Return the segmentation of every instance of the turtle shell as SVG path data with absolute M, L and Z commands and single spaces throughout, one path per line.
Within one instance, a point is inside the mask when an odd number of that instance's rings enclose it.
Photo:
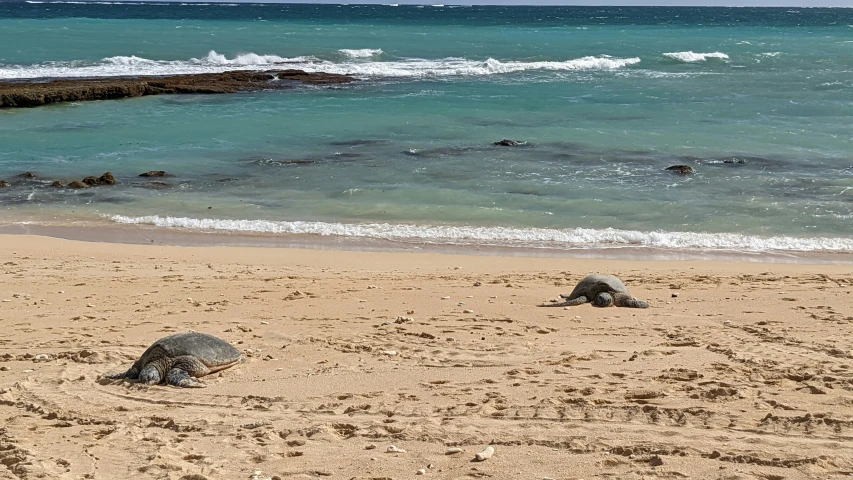
M 143 354 L 143 359 L 149 351 L 159 346 L 170 358 L 182 356 L 192 356 L 198 358 L 201 362 L 210 367 L 233 363 L 240 359 L 241 355 L 240 351 L 226 341 L 208 334 L 193 332 L 170 335 L 157 341 Z
M 580 296 L 587 296 L 591 300 L 595 298 L 598 294 L 603 292 L 610 293 L 618 293 L 629 294 L 628 289 L 620 279 L 612 275 L 607 275 L 591 274 L 582 279 L 569 296 L 569 298 L 576 298 Z

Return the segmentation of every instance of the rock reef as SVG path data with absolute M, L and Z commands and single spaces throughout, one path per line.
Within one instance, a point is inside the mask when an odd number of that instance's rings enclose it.
M 691 166 L 687 165 L 674 165 L 666 168 L 665 170 L 671 172 L 684 175 L 691 174 L 695 173 L 695 170 Z
M 222 94 L 253 91 L 288 89 L 300 85 L 331 85 L 349 83 L 355 79 L 344 75 L 321 73 L 312 73 L 290 69 L 278 71 L 235 71 L 219 73 L 183 75 L 164 77 L 69 79 L 49 81 L 12 81 L 0 82 L 0 108 L 27 108 L 57 103 L 115 99 L 164 94 Z
M 526 146 L 527 142 L 508 139 L 504 139 L 499 141 L 493 142 L 493 145 L 500 146 L 509 147 Z

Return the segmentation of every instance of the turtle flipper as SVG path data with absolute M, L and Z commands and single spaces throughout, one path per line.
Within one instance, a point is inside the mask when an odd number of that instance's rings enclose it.
M 564 302 L 558 303 L 544 304 L 538 305 L 544 307 L 559 307 L 580 305 L 586 303 L 590 301 L 586 296 L 580 296 L 569 300 L 567 295 L 560 295 L 561 298 L 568 299 Z
M 619 307 L 638 308 L 649 308 L 649 303 L 633 298 L 628 295 L 622 294 L 614 294 L 615 305 Z
M 172 368 L 167 375 L 167 384 L 173 386 L 189 388 L 203 388 L 207 386 L 195 378 L 190 376 L 187 371 L 180 368 Z
M 108 373 L 103 375 L 103 378 L 114 380 L 129 379 L 138 379 L 139 375 L 139 369 L 134 366 L 122 373 Z
M 579 296 L 572 299 L 568 299 L 568 296 L 561 295 L 562 298 L 566 298 L 567 300 L 557 306 L 572 306 L 584 304 L 591 301 L 585 296 Z

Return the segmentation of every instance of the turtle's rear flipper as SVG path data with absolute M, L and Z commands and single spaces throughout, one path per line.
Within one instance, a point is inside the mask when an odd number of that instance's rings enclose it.
M 586 296 L 580 296 L 573 299 L 558 303 L 544 304 L 538 306 L 545 307 L 559 307 L 580 305 L 589 302 Z M 566 295 L 560 295 L 560 297 L 565 299 L 569 297 Z
M 619 307 L 638 308 L 649 308 L 649 303 L 636 299 L 624 294 L 618 294 L 614 296 L 615 305 Z
M 172 368 L 167 375 L 167 384 L 178 387 L 193 388 L 203 388 L 207 386 L 197 379 L 190 376 L 185 370 L 178 368 Z

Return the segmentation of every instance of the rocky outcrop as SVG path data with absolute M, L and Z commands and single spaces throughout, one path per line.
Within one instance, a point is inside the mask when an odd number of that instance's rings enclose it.
M 513 147 L 526 145 L 526 142 L 514 140 L 504 139 L 503 140 L 492 143 L 497 146 Z
M 61 181 L 58 180 L 51 183 L 51 187 L 56 188 L 64 188 L 65 186 L 65 184 Z
M 350 76 L 321 73 L 311 73 L 293 69 L 289 70 L 259 72 L 251 71 L 236 71 L 219 73 L 184 75 L 165 77 L 68 79 L 47 82 L 27 81 L 12 81 L 0 82 L 0 108 L 10 108 L 33 107 L 56 103 L 115 99 L 164 94 L 222 94 L 273 89 L 288 89 L 300 85 L 328 85 L 348 83 L 355 80 Z
M 71 181 L 67 186 L 68 188 L 73 189 L 86 189 L 91 188 L 91 186 L 87 184 L 80 181 Z
M 139 177 L 159 177 L 172 176 L 163 171 L 151 171 L 140 174 Z
M 16 177 L 21 179 L 28 180 L 33 180 L 38 179 L 38 176 L 34 173 L 28 171 L 23 173 L 16 175 Z
M 0 180 L 0 188 L 3 188 L 10 187 L 10 184 L 7 182 L 3 180 Z
M 100 177 L 91 176 L 84 178 L 82 182 L 90 186 L 114 185 L 117 183 L 115 178 L 111 172 L 107 172 Z
M 679 174 L 690 174 L 695 173 L 694 169 L 688 165 L 676 165 L 665 168 L 665 170 L 671 172 Z

